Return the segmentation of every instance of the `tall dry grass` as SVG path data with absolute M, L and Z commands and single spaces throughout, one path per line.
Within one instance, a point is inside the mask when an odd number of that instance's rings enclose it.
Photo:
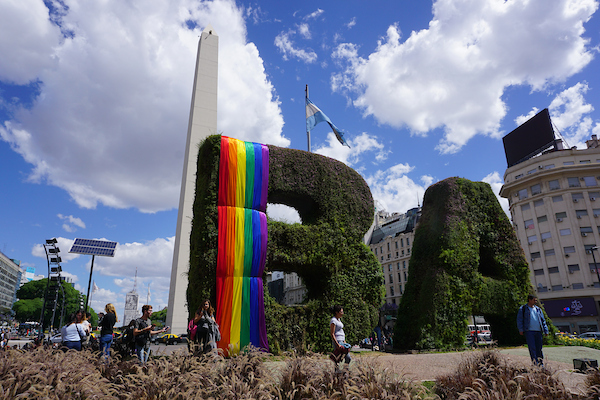
M 547 369 L 536 367 L 522 368 L 509 364 L 506 358 L 502 356 L 496 351 L 477 352 L 460 363 L 454 373 L 438 378 L 435 383 L 435 391 L 441 399 L 453 400 L 457 399 L 466 400 L 495 399 L 517 400 L 524 399 L 592 399 L 594 390 L 588 382 L 587 393 L 583 395 L 569 392 L 553 372 Z
M 181 352 L 172 355 L 151 360 L 144 366 L 139 366 L 136 359 L 122 361 L 118 356 L 106 361 L 96 353 L 71 351 L 65 352 L 40 348 L 31 351 L 24 351 L 13 349 L 0 353 L 0 399 L 170 399 L 371 399 L 426 399 L 426 391 L 423 386 L 406 381 L 392 371 L 379 368 L 372 362 L 356 362 L 352 368 L 337 369 L 329 360 L 314 354 L 303 357 L 290 357 L 281 362 L 265 362 L 267 355 L 258 351 L 248 351 L 231 358 L 214 357 L 210 355 L 199 357 Z

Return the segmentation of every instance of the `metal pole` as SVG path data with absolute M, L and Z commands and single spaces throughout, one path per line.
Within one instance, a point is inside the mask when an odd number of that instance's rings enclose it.
M 599 247 L 595 246 L 590 249 L 594 262 L 594 268 L 596 272 L 598 278 L 599 284 L 600 286 L 600 274 L 598 270 L 596 260 L 594 255 L 594 251 L 598 250 L 598 248 Z
M 85 309 L 84 311 L 87 313 L 88 309 L 88 301 L 90 292 L 90 288 L 92 279 L 93 268 L 94 264 L 95 255 L 92 255 L 92 259 L 90 272 L 88 285 L 86 298 Z
M 46 303 L 46 299 L 47 299 L 50 280 L 50 264 L 48 252 L 45 244 L 44 247 L 46 255 L 48 267 L 48 271 L 47 284 L 45 292 L 44 299 L 42 307 L 40 319 L 39 326 L 38 338 L 41 340 L 44 336 L 44 318 Z
M 311 145 L 310 134 L 310 130 L 307 129 L 307 144 L 308 152 L 311 152 Z M 306 85 L 305 91 L 306 95 L 306 99 L 310 98 L 309 97 L 309 92 L 308 85 Z M 306 110 L 306 106 L 305 104 L 305 108 Z

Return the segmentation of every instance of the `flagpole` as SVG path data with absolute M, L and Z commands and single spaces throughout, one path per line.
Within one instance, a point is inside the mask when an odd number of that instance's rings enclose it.
M 310 129 L 309 131 L 307 127 L 307 136 L 308 152 L 311 152 L 311 146 L 310 133 Z M 305 91 L 306 95 L 306 99 L 310 98 L 309 97 L 309 92 L 308 85 L 306 85 Z M 306 101 L 305 103 L 305 110 L 306 108 Z

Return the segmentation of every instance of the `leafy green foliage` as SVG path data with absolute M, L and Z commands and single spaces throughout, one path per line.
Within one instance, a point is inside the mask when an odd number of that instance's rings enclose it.
M 515 324 L 517 308 L 525 302 L 527 294 L 533 291 L 529 279 L 529 269 L 521 248 L 511 225 L 488 184 L 459 178 L 450 178 L 429 187 L 424 196 L 423 213 L 416 231 L 409 268 L 409 279 L 399 309 L 395 332 L 395 345 L 401 348 L 458 348 L 463 346 L 467 329 L 467 318 L 472 315 L 484 315 L 491 326 L 494 337 L 500 344 L 521 343 Z
M 329 308 L 335 304 L 341 304 L 345 310 L 344 322 L 347 342 L 355 343 L 368 336 L 377 319 L 382 296 L 383 277 L 380 266 L 370 249 L 361 242 L 372 221 L 374 206 L 370 191 L 364 179 L 355 171 L 338 161 L 312 153 L 273 146 L 269 146 L 270 163 L 269 172 L 268 203 L 287 205 L 297 209 L 303 224 L 289 224 L 268 220 L 268 242 L 266 271 L 296 272 L 308 288 L 304 304 L 289 308 L 276 304 L 267 294 L 265 301 L 268 338 L 273 351 L 291 348 L 323 351 L 332 349 L 329 334 Z M 205 297 L 216 303 L 215 282 L 217 255 L 218 217 L 217 201 L 220 136 L 210 136 L 201 145 L 198 154 L 196 192 L 190 244 L 190 265 L 187 298 L 190 317 Z
M 19 300 L 12 306 L 15 313 L 15 319 L 20 322 L 32 321 L 38 321 L 40 317 L 48 278 L 35 281 L 30 281 L 17 290 L 17 297 Z M 64 323 L 67 320 L 69 315 L 80 309 L 80 292 L 75 289 L 71 283 L 61 282 L 65 296 Z M 60 327 L 60 318 L 63 305 L 63 292 L 58 288 L 58 296 L 57 307 L 54 320 L 52 325 L 56 327 Z M 52 310 L 47 310 L 44 315 L 44 325 L 49 327 L 52 314 Z M 90 309 L 92 316 L 91 325 L 97 324 L 97 316 L 94 311 Z M 50 285 L 56 285 L 56 282 L 50 282 Z

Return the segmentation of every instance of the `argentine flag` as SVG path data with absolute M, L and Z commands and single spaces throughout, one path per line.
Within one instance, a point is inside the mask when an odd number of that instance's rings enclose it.
M 310 132 L 318 123 L 323 122 L 327 122 L 336 136 L 339 142 L 343 145 L 350 147 L 344 138 L 344 133 L 337 128 L 323 112 L 306 97 L 306 118 L 307 132 Z

